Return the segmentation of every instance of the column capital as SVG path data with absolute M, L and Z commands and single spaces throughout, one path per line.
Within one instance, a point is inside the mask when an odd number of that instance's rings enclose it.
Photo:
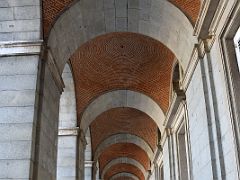
M 166 132 L 168 137 L 172 135 L 174 132 L 175 131 L 171 128 L 166 128 Z
M 217 37 L 213 34 L 211 35 L 210 35 L 205 39 L 203 39 L 204 47 L 206 53 L 209 53 L 215 41 L 215 37 Z
M 200 59 L 204 59 L 203 58 L 206 53 L 209 53 L 214 43 L 216 38 L 214 37 L 217 37 L 213 34 L 210 35 L 209 35 L 204 39 L 200 39 L 197 45 L 198 53 Z

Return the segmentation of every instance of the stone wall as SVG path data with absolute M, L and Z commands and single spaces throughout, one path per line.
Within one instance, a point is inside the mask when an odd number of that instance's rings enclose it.
M 166 141 L 163 147 L 163 156 L 164 172 L 164 180 L 170 180 L 171 178 L 170 166 L 169 153 L 169 146 L 168 141 Z
M 216 41 L 213 46 L 212 50 L 211 51 L 211 59 L 213 78 L 213 83 L 215 91 L 215 95 L 214 93 L 215 98 L 214 105 L 216 109 L 216 113 L 217 119 L 219 122 L 218 127 L 221 132 L 220 137 L 216 137 L 220 141 L 222 148 L 222 153 L 220 159 L 220 160 L 224 162 L 226 178 L 227 179 L 231 180 L 232 179 L 238 179 L 238 173 L 236 161 L 237 157 L 236 156 L 236 149 L 234 136 L 233 131 L 233 127 L 232 120 L 230 112 L 229 103 L 226 90 L 226 82 L 224 76 L 224 71 L 222 62 L 221 57 L 219 45 L 219 41 Z
M 38 40 L 41 38 L 41 15 L 40 11 L 41 9 L 40 0 L 1 0 L 0 3 L 0 37 L 0 41 L 24 41 L 31 40 L 29 41 Z
M 192 171 L 193 179 L 200 180 L 200 179 L 211 180 L 213 179 L 212 168 L 209 138 L 208 123 L 207 118 L 206 105 L 204 93 L 203 80 L 200 63 L 199 62 L 194 73 L 190 84 L 186 93 L 188 111 L 189 119 L 189 126 L 190 140 L 192 160 Z
M 32 178 L 31 169 L 33 167 L 34 159 L 34 144 L 35 142 L 34 135 L 36 131 L 36 123 L 34 117 L 37 106 L 34 106 L 38 103 L 35 100 L 37 93 L 36 93 L 38 73 L 39 56 L 21 56 L 15 57 L 0 57 L 0 115 L 1 113 L 0 121 L 0 130 L 1 134 L 0 145 L 0 179 L 28 179 Z

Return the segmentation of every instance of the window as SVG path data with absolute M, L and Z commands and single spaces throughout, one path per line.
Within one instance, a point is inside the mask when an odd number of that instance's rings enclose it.
M 239 72 L 240 70 L 240 28 L 239 28 L 234 38 L 234 41 L 236 53 L 238 66 Z

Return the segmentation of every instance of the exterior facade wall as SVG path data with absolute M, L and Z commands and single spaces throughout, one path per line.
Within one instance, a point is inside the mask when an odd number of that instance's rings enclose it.
M 229 109 L 230 109 L 227 97 L 226 87 L 226 83 L 224 77 L 223 65 L 222 63 L 219 45 L 219 41 L 216 41 L 213 46 L 210 55 L 211 53 L 211 59 L 213 79 L 213 84 L 215 88 L 215 99 L 214 106 L 216 109 L 217 117 L 219 122 L 218 127 L 221 132 L 220 136 L 216 137 L 221 144 L 222 148 L 222 153 L 220 159 L 220 160 L 224 162 L 225 169 L 226 179 L 238 179 L 237 165 L 236 148 L 235 139 L 234 141 L 233 125 L 231 119 L 231 115 Z
M 190 139 L 192 159 L 192 168 L 193 179 L 209 179 L 213 179 L 212 167 L 211 158 L 208 127 L 207 116 L 205 103 L 204 96 L 204 91 L 202 81 L 202 77 L 200 63 L 199 63 L 196 68 L 190 84 L 186 93 L 187 105 L 188 109 L 189 121 L 189 127 Z

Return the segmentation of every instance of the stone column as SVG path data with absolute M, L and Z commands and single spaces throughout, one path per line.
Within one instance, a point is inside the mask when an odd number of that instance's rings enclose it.
M 85 163 L 85 151 L 87 143 L 84 132 L 81 130 L 79 131 L 78 140 L 78 155 L 77 153 L 78 157 L 77 155 L 78 171 L 78 177 L 76 177 L 80 180 L 84 179 Z
M 99 166 L 99 162 L 95 162 L 97 163 L 93 162 L 92 168 L 95 168 L 96 176 L 96 180 L 102 180 L 100 177 Z
M 37 179 L 51 180 L 56 178 L 56 155 L 59 98 L 62 91 L 62 87 L 61 77 L 57 69 L 53 59 L 48 60 L 41 49 L 42 38 L 41 33 L 41 7 L 40 0 L 14 1 L 0 1 L 0 4 L 0 75 L 0 130 L 1 134 L 0 145 L 0 179 Z
M 85 176 L 84 180 L 92 180 L 92 173 L 93 161 L 86 161 L 85 159 Z
M 176 168 L 177 167 L 176 165 L 177 161 L 176 156 L 176 148 L 175 150 L 176 144 L 176 138 L 174 133 L 173 135 L 172 129 L 166 129 L 167 133 L 168 146 L 169 152 L 169 162 L 171 178 L 172 180 L 176 180 L 178 178 L 178 174 L 177 174 L 178 172 Z
M 70 67 L 68 64 L 66 64 L 62 74 L 63 81 L 65 86 L 64 91 L 61 96 L 60 102 L 59 113 L 59 118 L 58 145 L 57 168 L 57 180 L 69 179 L 76 180 L 77 168 L 77 141 L 78 131 L 77 122 L 76 101 L 75 94 L 74 83 Z
M 85 176 L 84 180 L 92 180 L 92 169 L 93 165 L 92 156 L 91 138 L 90 133 L 90 131 L 89 128 L 86 134 L 86 141 L 87 143 L 84 156 L 85 156 L 85 160 L 84 162 L 85 166 L 84 164 L 85 171 L 84 174 L 85 172 L 84 178 Z
M 42 62 L 42 66 L 40 70 L 39 85 L 39 91 L 38 89 L 39 96 L 38 105 L 36 115 L 37 120 L 36 123 L 35 146 L 33 174 L 33 179 L 43 179 L 45 180 L 56 179 L 57 159 L 57 145 L 59 113 L 59 108 L 60 96 L 63 90 L 64 84 L 62 80 L 61 75 L 58 70 L 55 60 L 53 59 L 49 50 L 45 50 Z
M 36 121 L 37 121 L 36 114 L 38 107 L 38 93 L 37 88 L 38 74 L 38 70 L 40 62 L 39 55 L 41 47 L 41 43 L 11 43 L 0 46 L 0 58 L 0 133 L 1 131 L 0 140 L 0 179 L 32 179 L 32 170 L 34 166 L 34 151 L 35 143 Z
M 76 180 L 76 173 L 77 153 L 77 142 L 78 128 L 74 128 L 70 129 L 60 129 L 58 135 L 58 150 L 57 169 L 57 180 L 62 180 L 66 179 L 71 180 Z
M 42 179 L 47 180 L 56 178 L 57 137 L 59 105 L 59 101 L 63 86 L 62 80 L 55 63 L 54 59 L 50 58 L 48 53 L 42 53 L 41 48 L 41 41 L 30 42 L 9 42 L 2 45 L 0 55 L 0 85 L 0 128 L 2 133 L 0 145 L 0 168 L 1 166 L 0 178 L 7 179 Z

